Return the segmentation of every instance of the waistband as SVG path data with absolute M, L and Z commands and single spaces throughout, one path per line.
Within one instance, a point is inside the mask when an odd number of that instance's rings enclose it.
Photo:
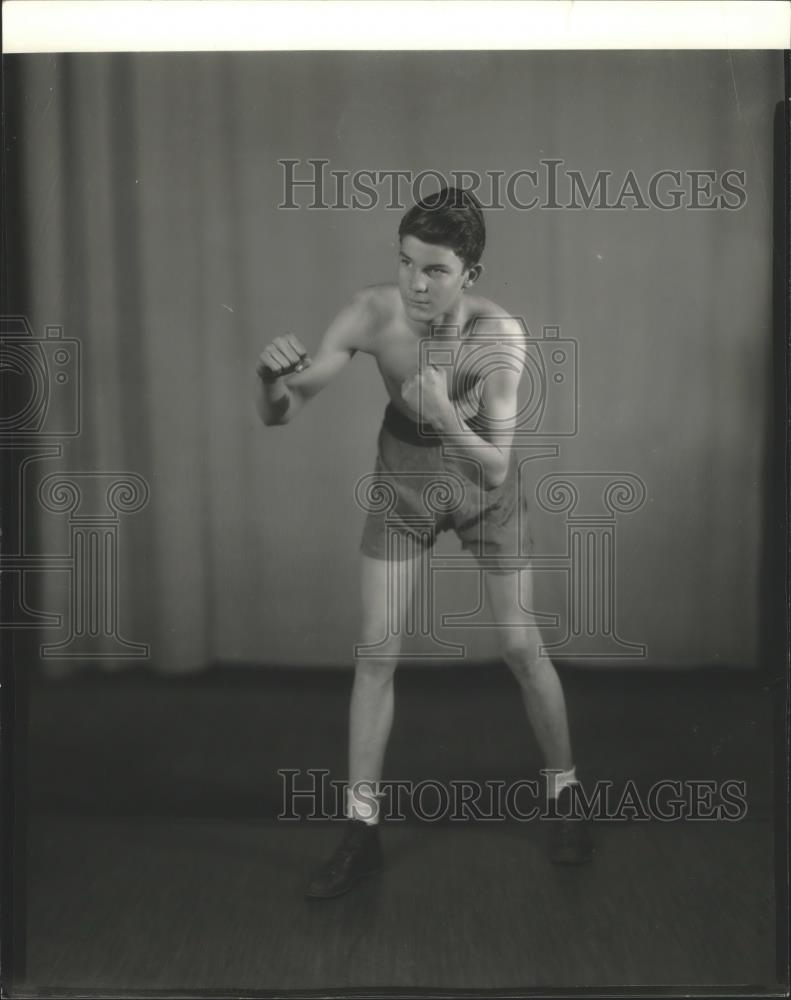
M 411 420 L 390 402 L 385 409 L 383 424 L 383 428 L 397 438 L 408 443 L 424 447 L 438 447 L 441 442 L 441 435 L 432 425 Z M 477 433 L 481 432 L 480 421 L 471 418 L 464 420 L 468 427 Z

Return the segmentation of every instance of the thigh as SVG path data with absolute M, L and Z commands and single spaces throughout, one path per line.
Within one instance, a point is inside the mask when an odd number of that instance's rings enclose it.
M 375 558 L 361 553 L 360 576 L 362 607 L 362 620 L 361 635 L 363 644 L 379 644 L 398 645 L 398 639 L 409 626 L 412 613 L 412 603 L 416 575 L 420 572 L 421 558 L 393 560 Z
M 526 567 L 507 571 L 484 569 L 484 579 L 486 593 L 494 619 L 498 624 L 517 621 L 527 625 L 534 618 L 529 610 L 532 605 L 534 590 L 532 568 Z
M 555 624 L 554 616 L 534 612 L 534 572 L 529 565 L 521 569 L 508 571 L 484 570 L 484 580 L 487 599 L 496 625 L 500 647 L 505 649 L 537 642 L 544 645 L 540 626 Z

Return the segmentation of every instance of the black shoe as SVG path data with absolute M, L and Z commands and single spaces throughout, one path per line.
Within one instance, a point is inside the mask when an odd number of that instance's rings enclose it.
M 343 840 L 328 861 L 318 868 L 310 880 L 305 896 L 310 899 L 327 899 L 339 896 L 346 892 L 359 880 L 370 874 L 381 870 L 383 863 L 378 827 L 374 825 L 368 825 L 358 819 L 348 819 Z
M 595 850 L 590 831 L 590 822 L 579 815 L 575 815 L 574 800 L 570 787 L 566 786 L 560 792 L 556 805 L 557 817 L 550 819 L 550 844 L 549 851 L 551 861 L 556 864 L 582 864 L 591 860 Z

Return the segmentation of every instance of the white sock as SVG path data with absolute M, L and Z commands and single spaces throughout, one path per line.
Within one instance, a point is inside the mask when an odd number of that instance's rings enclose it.
M 346 806 L 345 815 L 349 818 L 360 820 L 370 826 L 378 824 L 379 820 L 379 802 L 376 796 L 376 784 L 372 782 L 361 781 L 346 789 Z
M 576 777 L 575 768 L 573 765 L 569 770 L 557 772 L 547 772 L 548 788 L 548 793 L 550 798 L 557 798 L 562 790 L 567 786 L 578 783 Z

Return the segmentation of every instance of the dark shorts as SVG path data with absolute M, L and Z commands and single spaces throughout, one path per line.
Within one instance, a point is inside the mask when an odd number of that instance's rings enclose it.
M 470 458 L 455 456 L 452 445 L 444 445 L 429 431 L 424 433 L 390 403 L 387 408 L 378 439 L 378 449 L 374 473 L 363 480 L 358 488 L 358 502 L 367 512 L 360 549 L 365 555 L 380 559 L 410 559 L 431 546 L 440 532 L 453 530 L 466 550 L 478 558 L 485 558 L 486 567 L 508 569 L 526 565 L 532 549 L 524 490 L 520 489 L 517 453 L 511 449 L 508 473 L 502 485 L 485 489 L 480 465 Z

